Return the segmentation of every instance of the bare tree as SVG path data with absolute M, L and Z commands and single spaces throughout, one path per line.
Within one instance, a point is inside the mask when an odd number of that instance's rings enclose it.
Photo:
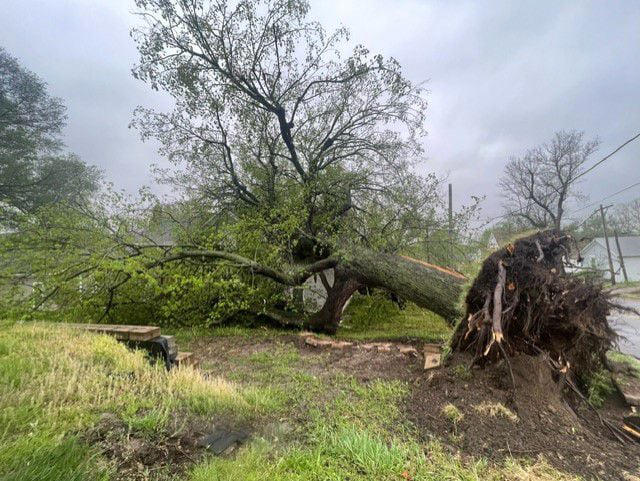
M 614 209 L 612 222 L 614 227 L 621 233 L 633 233 L 637 234 L 640 233 L 640 199 L 636 199 L 629 202 L 618 206 Z
M 522 218 L 533 227 L 538 228 L 549 226 L 560 229 L 567 201 L 584 197 L 577 189 L 576 181 L 584 170 L 584 165 L 599 146 L 599 140 L 584 140 L 584 132 L 570 131 L 558 131 L 551 141 L 527 151 L 523 156 L 510 158 L 499 184 L 504 201 L 503 206 L 509 216 Z

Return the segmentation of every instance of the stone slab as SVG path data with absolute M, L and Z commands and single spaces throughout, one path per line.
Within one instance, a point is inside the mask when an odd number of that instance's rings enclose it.
M 226 454 L 243 442 L 249 437 L 249 433 L 239 430 L 234 430 L 223 428 L 216 428 L 213 432 L 204 436 L 197 441 L 197 445 L 211 452 L 216 455 Z

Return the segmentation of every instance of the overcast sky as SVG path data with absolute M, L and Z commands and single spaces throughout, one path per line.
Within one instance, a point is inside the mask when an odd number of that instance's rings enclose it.
M 500 214 L 500 200 L 495 184 L 508 158 L 549 139 L 557 129 L 578 129 L 602 141 L 597 160 L 640 131 L 640 0 L 612 1 L 497 1 L 357 0 L 312 0 L 312 15 L 329 28 L 342 24 L 350 28 L 353 42 L 398 59 L 410 80 L 426 82 L 430 107 L 427 119 L 428 136 L 424 141 L 428 158 L 422 169 L 450 176 L 456 204 L 474 195 L 485 195 L 484 216 Z M 0 0 L 0 44 L 48 83 L 53 94 L 63 98 L 68 108 L 67 146 L 89 163 L 100 166 L 116 186 L 133 192 L 143 184 L 151 185 L 150 164 L 163 162 L 152 143 L 142 144 L 136 131 L 127 128 L 137 104 L 167 109 L 171 101 L 130 76 L 130 71 L 138 56 L 128 32 L 134 21 L 132 0 Z M 640 180 L 640 138 L 586 177 L 583 188 L 594 201 Z M 640 186 L 608 201 L 620 202 L 640 196 Z M 589 209 L 576 213 L 577 217 L 590 213 Z

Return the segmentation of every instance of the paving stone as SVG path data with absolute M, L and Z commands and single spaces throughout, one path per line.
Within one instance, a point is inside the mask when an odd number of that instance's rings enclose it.
M 200 438 L 196 443 L 197 446 L 205 449 L 217 455 L 219 455 L 231 452 L 235 447 L 245 441 L 250 436 L 247 432 L 239 430 L 233 430 L 225 428 L 216 428 L 213 432 Z

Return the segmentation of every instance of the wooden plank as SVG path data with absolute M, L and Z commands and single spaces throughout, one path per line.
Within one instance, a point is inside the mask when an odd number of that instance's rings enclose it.
M 73 324 L 69 323 L 68 326 L 85 330 L 92 332 L 101 333 L 111 335 L 120 340 L 126 340 L 147 341 L 160 336 L 161 329 L 156 326 L 121 325 L 97 324 Z

